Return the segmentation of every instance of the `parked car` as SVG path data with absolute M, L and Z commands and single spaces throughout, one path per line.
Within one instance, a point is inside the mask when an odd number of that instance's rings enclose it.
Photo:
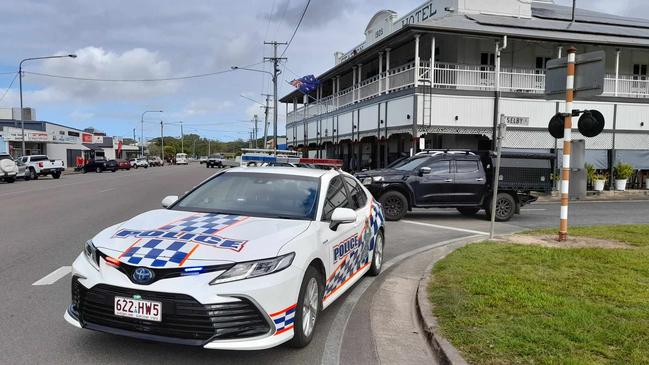
M 62 160 L 49 159 L 47 155 L 31 155 L 29 156 L 24 156 L 18 159 L 27 166 L 25 167 L 29 170 L 30 178 L 34 180 L 38 179 L 39 176 L 44 176 L 51 175 L 55 179 L 59 179 L 65 168 L 64 163 Z
M 13 159 L 10 154 L 0 154 L 0 179 L 8 183 L 12 183 L 15 182 L 17 175 L 19 171 L 15 161 Z
M 118 160 L 116 160 L 118 169 L 123 170 L 129 170 L 131 169 L 131 165 L 129 161 L 120 159 Z
M 455 208 L 463 215 L 473 215 L 484 208 L 488 217 L 491 212 L 493 168 L 492 154 L 467 151 L 439 151 L 429 150 L 405 159 L 389 168 L 360 172 L 356 176 L 383 206 L 387 220 L 399 220 L 412 208 L 430 208 L 434 207 Z M 551 174 L 554 155 L 538 153 L 502 153 L 500 176 L 496 204 L 496 221 L 508 221 L 515 214 L 519 214 L 522 206 L 536 201 L 538 197 L 530 193 L 534 192 L 549 193 L 552 188 Z
M 131 159 L 130 162 L 131 166 L 136 169 L 140 167 L 148 168 L 149 166 L 149 164 L 146 158 L 134 158 L 136 159 Z
M 208 160 L 208 157 L 206 156 L 201 156 L 199 159 L 199 163 L 202 164 L 206 164 Z
M 222 168 L 224 165 L 224 160 L 222 156 L 223 155 L 210 155 L 206 162 L 206 167 L 209 168 Z
M 156 156 L 149 156 L 147 159 L 149 166 L 163 166 L 164 164 L 164 162 L 160 157 Z
M 116 160 L 94 159 L 90 159 L 86 165 L 84 165 L 82 169 L 83 173 L 86 173 L 91 171 L 95 171 L 96 173 L 100 173 L 105 171 L 109 171 L 114 172 L 118 170 L 118 165 Z
M 18 168 L 18 173 L 15 178 L 22 179 L 25 181 L 27 181 L 31 180 L 31 172 L 27 166 L 28 165 L 24 164 L 20 159 L 15 161 Z

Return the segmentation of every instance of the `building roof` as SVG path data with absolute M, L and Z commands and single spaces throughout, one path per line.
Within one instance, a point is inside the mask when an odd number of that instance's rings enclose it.
M 572 7 L 557 5 L 550 2 L 532 2 L 532 17 L 528 18 L 482 14 L 453 14 L 419 23 L 407 25 L 381 40 L 361 50 L 355 55 L 318 76 L 321 79 L 333 76 L 342 68 L 356 63 L 370 52 L 385 47 L 387 42 L 393 41 L 407 32 L 418 31 L 436 31 L 491 36 L 507 36 L 516 38 L 575 43 L 582 43 L 643 48 L 649 48 L 649 20 L 637 18 L 625 17 L 581 9 L 575 10 L 575 22 L 571 21 Z M 289 102 L 302 94 L 296 90 L 279 100 L 282 102 Z

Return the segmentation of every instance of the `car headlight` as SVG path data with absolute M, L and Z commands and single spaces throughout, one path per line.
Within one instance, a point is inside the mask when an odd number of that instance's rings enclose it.
M 384 181 L 384 177 L 382 176 L 376 176 L 372 177 L 367 177 L 362 180 L 362 184 L 365 185 L 369 185 L 373 183 L 379 182 L 383 182 Z
M 273 258 L 247 262 L 238 263 L 226 271 L 210 282 L 210 285 L 214 285 L 233 281 L 262 276 L 281 271 L 291 265 L 292 262 L 295 256 L 294 252 Z
M 92 241 L 93 240 L 88 240 L 85 244 L 84 249 L 84 253 L 86 257 L 95 268 L 99 268 L 99 256 L 97 250 Z

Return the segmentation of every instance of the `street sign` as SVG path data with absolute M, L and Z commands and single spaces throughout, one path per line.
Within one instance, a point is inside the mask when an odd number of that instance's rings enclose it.
M 576 57 L 574 85 L 574 99 L 581 99 L 602 94 L 604 88 L 605 68 L 605 51 L 597 51 L 578 55 Z M 567 57 L 554 59 L 547 62 L 546 69 L 545 94 L 554 99 L 564 98 L 566 93 L 566 88 L 567 68 L 568 62 Z
M 530 117 L 514 116 L 501 115 L 501 122 L 507 124 L 505 125 L 518 126 L 528 126 Z

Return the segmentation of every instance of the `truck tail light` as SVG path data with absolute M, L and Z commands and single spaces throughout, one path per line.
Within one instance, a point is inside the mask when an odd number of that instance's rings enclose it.
M 39 162 L 39 164 L 38 164 L 40 168 L 43 168 L 44 166 L 43 162 Z

